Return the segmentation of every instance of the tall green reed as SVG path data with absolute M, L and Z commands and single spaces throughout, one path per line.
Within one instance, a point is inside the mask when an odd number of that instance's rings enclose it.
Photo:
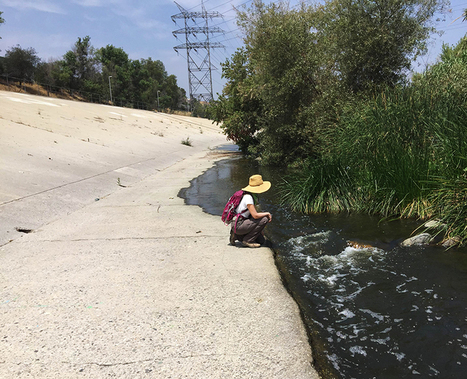
M 388 216 L 428 218 L 435 217 L 445 222 L 448 235 L 458 235 L 461 241 L 467 241 L 467 181 L 466 177 L 467 157 L 467 39 L 464 38 L 455 48 L 444 47 L 442 61 L 423 74 L 417 75 L 409 85 L 385 89 L 368 98 L 348 100 L 333 113 L 340 115 L 331 127 L 324 125 L 325 133 L 317 137 L 327 142 L 319 157 L 307 163 L 302 170 L 288 177 L 282 186 L 283 200 L 291 205 L 294 209 L 309 213 L 330 212 L 363 212 Z
M 286 180 L 283 186 L 283 199 L 298 210 L 311 213 L 327 211 L 363 212 L 387 216 L 394 215 L 425 218 L 433 215 L 432 210 L 429 206 L 429 193 L 439 187 L 431 178 L 441 174 L 453 176 L 465 167 L 463 162 L 467 152 L 467 129 L 463 120 L 467 120 L 466 108 L 460 106 L 458 99 L 454 102 L 449 93 L 440 93 L 426 83 L 419 85 L 385 90 L 360 104 L 353 103 L 345 109 L 339 123 L 328 137 L 332 139 L 331 148 L 318 160 L 313 161 L 300 174 Z

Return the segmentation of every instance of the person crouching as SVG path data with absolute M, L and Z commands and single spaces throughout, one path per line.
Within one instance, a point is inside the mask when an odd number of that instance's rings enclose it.
M 236 216 L 231 224 L 230 239 L 230 244 L 234 246 L 236 240 L 241 241 L 244 246 L 252 248 L 259 248 L 265 241 L 263 234 L 263 230 L 267 223 L 272 222 L 272 215 L 268 212 L 257 212 L 255 205 L 255 195 L 268 191 L 271 187 L 271 183 L 263 180 L 261 175 L 254 175 L 249 178 L 249 185 L 241 189 L 245 192 L 241 201 L 236 210 Z

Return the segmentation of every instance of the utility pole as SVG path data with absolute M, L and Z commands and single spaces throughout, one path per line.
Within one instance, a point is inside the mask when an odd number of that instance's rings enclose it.
M 113 76 L 109 76 L 109 86 L 110 98 L 110 102 L 112 105 L 112 93 L 111 84 L 111 80 L 110 80 L 112 77 Z
M 185 34 L 185 43 L 174 47 L 177 54 L 179 49 L 187 49 L 187 59 L 190 101 L 194 99 L 210 102 L 213 98 L 212 81 L 212 70 L 216 69 L 211 62 L 211 49 L 226 47 L 220 43 L 210 41 L 210 35 L 217 33 L 224 33 L 222 29 L 215 27 L 209 27 L 207 20 L 223 16 L 218 12 L 207 12 L 202 1 L 202 12 L 190 12 L 186 10 L 176 2 L 175 2 L 181 13 L 172 16 L 172 20 L 176 23 L 176 19 L 184 19 L 184 28 L 174 31 L 173 34 L 178 39 L 177 34 Z M 198 26 L 196 19 L 203 19 L 203 26 Z M 196 35 L 205 35 L 205 39 L 200 41 Z M 194 25 L 191 25 L 189 21 Z

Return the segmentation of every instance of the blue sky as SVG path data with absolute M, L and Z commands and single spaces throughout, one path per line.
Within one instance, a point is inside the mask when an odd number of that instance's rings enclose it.
M 72 48 L 78 37 L 90 36 L 92 45 L 97 48 L 111 44 L 124 50 L 131 59 L 150 58 L 163 61 L 168 73 L 176 75 L 180 86 L 188 90 L 188 82 L 186 50 L 180 50 L 178 55 L 172 47 L 185 43 L 183 34 L 178 41 L 171 32 L 184 27 L 181 19 L 174 25 L 170 16 L 181 13 L 174 1 L 164 0 L 0 0 L 0 9 L 6 22 L 0 26 L 0 56 L 4 56 L 5 50 L 18 44 L 23 48 L 33 47 L 42 60 L 59 59 Z M 212 63 L 219 69 L 213 72 L 213 83 L 214 93 L 221 92 L 224 81 L 221 77 L 220 62 L 224 62 L 242 43 L 242 37 L 235 23 L 235 7 L 251 4 L 251 0 L 204 0 L 207 12 L 219 12 L 224 17 L 211 19 L 209 25 L 223 29 L 226 33 L 217 35 L 211 40 L 225 45 L 225 49 L 215 49 L 212 53 Z M 462 22 L 462 18 L 455 21 L 462 13 L 467 4 L 465 0 L 451 0 L 451 12 L 446 15 L 446 21 L 437 23 L 437 28 L 445 32 L 442 36 L 433 36 L 429 46 L 429 54 L 417 61 L 414 66 L 415 71 L 422 71 L 425 66 L 435 62 L 441 50 L 442 43 L 454 44 L 467 33 L 467 22 Z M 180 0 L 176 2 L 190 12 L 201 11 L 201 0 Z M 297 4 L 298 0 L 290 0 L 291 7 Z

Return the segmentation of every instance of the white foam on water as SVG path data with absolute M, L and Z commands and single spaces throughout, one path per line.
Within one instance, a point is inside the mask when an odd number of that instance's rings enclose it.
M 324 232 L 320 232 L 309 235 L 302 235 L 297 237 L 291 238 L 287 241 L 287 245 L 289 245 L 289 253 L 296 258 L 305 258 L 309 257 L 310 253 L 315 256 L 319 256 L 323 254 L 322 250 L 318 248 L 323 244 L 329 241 L 329 237 L 332 231 L 326 231 Z M 311 263 L 308 259 L 307 264 Z
M 405 358 L 405 354 L 404 353 L 400 353 L 392 352 L 390 353 L 393 354 L 399 362 L 402 361 L 403 358 Z
M 331 286 L 333 286 L 335 285 L 338 278 L 338 275 L 334 274 L 332 276 L 326 277 L 320 276 L 320 280 L 326 282 Z
M 434 367 L 430 366 L 428 366 L 430 370 L 434 372 L 436 374 L 434 375 L 439 375 L 440 373 L 440 371 L 436 370 Z
M 390 337 L 386 337 L 385 339 L 371 339 L 371 341 L 377 343 L 381 345 L 387 345 L 387 343 L 391 340 Z
M 406 289 L 402 290 L 401 288 L 407 284 L 405 283 L 403 283 L 397 286 L 396 287 L 397 292 L 402 293 L 408 292 L 408 290 Z
M 311 275 L 307 273 L 306 275 L 305 273 L 305 275 L 301 277 L 302 281 L 306 283 L 307 282 L 312 279 Z
M 360 332 L 365 332 L 365 329 L 360 329 L 356 327 L 358 326 L 354 325 L 353 326 L 353 332 L 354 336 L 351 338 L 357 338 Z
M 367 352 L 360 346 L 357 345 L 355 346 L 350 347 L 349 351 L 354 355 L 356 354 L 360 354 L 364 356 L 367 356 Z
M 342 315 L 346 318 L 344 319 L 349 319 L 355 317 L 355 314 L 351 311 L 349 309 L 345 309 L 337 314 Z
M 346 339 L 347 337 L 347 335 L 346 335 L 340 331 L 338 331 L 337 333 L 336 331 L 336 336 L 340 338 L 341 339 Z
M 339 359 L 336 354 L 331 354 L 333 355 L 327 355 L 328 359 L 336 370 L 339 371 L 340 369 L 339 363 Z
M 360 311 L 368 314 L 372 317 L 380 321 L 384 321 L 385 317 L 382 315 L 378 313 L 372 311 L 368 309 L 361 309 Z

